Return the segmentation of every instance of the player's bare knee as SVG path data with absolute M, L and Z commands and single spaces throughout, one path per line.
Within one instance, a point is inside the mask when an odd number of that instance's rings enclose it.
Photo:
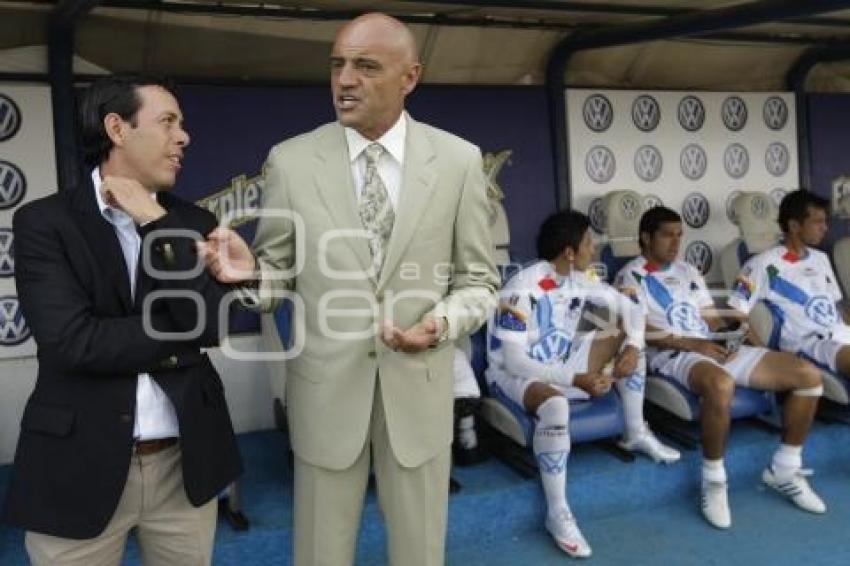
M 733 379 L 722 369 L 718 368 L 718 371 L 712 373 L 706 393 L 706 401 L 718 405 L 729 406 L 731 404 L 735 389 L 735 384 Z
M 797 368 L 798 382 L 797 388 L 816 388 L 822 386 L 823 382 L 823 378 L 820 369 L 808 362 L 803 360 L 798 360 Z
M 820 370 L 812 364 L 803 360 L 799 360 L 798 366 L 795 375 L 797 378 L 792 392 L 795 396 L 806 397 L 820 397 L 823 393 L 823 378 Z

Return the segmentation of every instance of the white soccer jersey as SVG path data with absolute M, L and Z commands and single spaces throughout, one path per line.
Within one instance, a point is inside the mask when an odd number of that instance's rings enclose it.
M 539 261 L 523 269 L 510 279 L 501 292 L 500 305 L 490 329 L 488 355 L 490 368 L 497 371 L 505 367 L 501 342 L 510 342 L 521 345 L 530 359 L 546 364 L 564 364 L 568 361 L 576 339 L 579 322 L 586 303 L 606 307 L 611 312 L 619 314 L 624 320 L 629 343 L 642 350 L 644 320 L 640 311 L 625 297 L 603 282 L 593 273 L 574 272 L 567 276 L 558 275 L 549 261 Z
M 816 335 L 826 337 L 835 332 L 841 332 L 843 324 L 835 305 L 841 298 L 841 292 L 827 255 L 821 251 L 809 248 L 802 258 L 780 245 L 751 258 L 741 270 L 728 303 L 730 307 L 747 314 L 759 300 L 763 299 L 777 307 L 782 319 L 780 349 L 797 352 L 795 345 L 801 340 Z
M 683 337 L 708 338 L 709 326 L 701 314 L 702 308 L 712 307 L 714 304 L 703 277 L 696 268 L 683 261 L 675 261 L 664 267 L 655 265 L 642 256 L 638 256 L 623 267 L 615 279 L 615 287 L 642 307 L 647 323 L 653 327 Z

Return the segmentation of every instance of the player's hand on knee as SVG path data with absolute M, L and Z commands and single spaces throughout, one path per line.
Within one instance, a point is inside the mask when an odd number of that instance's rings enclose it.
M 631 375 L 636 371 L 638 366 L 640 353 L 636 347 L 630 345 L 625 347 L 616 358 L 613 367 L 613 376 L 618 379 Z
M 592 396 L 596 397 L 604 395 L 610 390 L 614 380 L 611 376 L 599 373 L 590 373 L 576 376 L 574 380 L 573 385 L 583 390 Z

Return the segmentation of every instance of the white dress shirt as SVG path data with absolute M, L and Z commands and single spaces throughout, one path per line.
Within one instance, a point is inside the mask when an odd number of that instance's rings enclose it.
M 407 127 L 406 112 L 402 112 L 396 123 L 382 136 L 373 142 L 367 139 L 354 129 L 346 127 L 344 130 L 348 146 L 356 199 L 360 201 L 365 182 L 367 163 L 365 152 L 366 147 L 375 142 L 381 144 L 385 151 L 381 153 L 377 166 L 379 175 L 387 190 L 393 209 L 397 211 L 400 195 L 405 148 L 406 133 Z
M 175 409 L 169 398 L 147 373 L 140 373 L 137 380 L 135 421 L 133 435 L 136 440 L 148 440 L 179 436 L 179 425 Z M 131 296 L 134 297 L 137 268 L 139 261 L 141 239 L 132 218 L 127 214 L 106 204 L 100 192 L 102 181 L 99 169 L 95 168 L 91 174 L 98 206 L 102 215 L 113 227 L 118 238 L 124 257 L 129 277 Z

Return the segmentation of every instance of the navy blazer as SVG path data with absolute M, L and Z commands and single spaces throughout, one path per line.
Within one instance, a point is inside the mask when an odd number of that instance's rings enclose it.
M 25 409 L 4 514 L 5 521 L 24 529 L 65 538 L 86 539 L 102 533 L 118 505 L 128 473 L 132 451 L 138 373 L 148 372 L 174 404 L 179 423 L 185 491 L 192 504 L 198 507 L 213 498 L 243 471 L 219 375 L 200 348 L 218 344 L 219 305 L 229 289 L 212 279 L 204 268 L 189 279 L 171 279 L 166 272 L 191 270 L 198 262 L 193 243 L 216 227 L 216 218 L 209 212 L 164 191 L 156 195 L 167 215 L 138 229 L 143 238 L 134 297 L 132 301 L 124 257 L 112 225 L 101 216 L 90 182 L 24 205 L 14 215 L 16 283 L 23 314 L 38 346 L 38 377 Z M 161 298 L 150 303 L 148 321 L 158 332 L 183 333 L 182 337 L 163 340 L 148 335 L 142 310 L 145 297 L 154 290 L 193 292 L 202 297 L 202 308 L 188 298 Z M 193 231 L 195 237 L 173 233 L 154 238 L 156 229 Z M 156 269 L 151 277 L 143 267 L 146 259 Z M 190 336 L 203 312 L 206 323 Z

